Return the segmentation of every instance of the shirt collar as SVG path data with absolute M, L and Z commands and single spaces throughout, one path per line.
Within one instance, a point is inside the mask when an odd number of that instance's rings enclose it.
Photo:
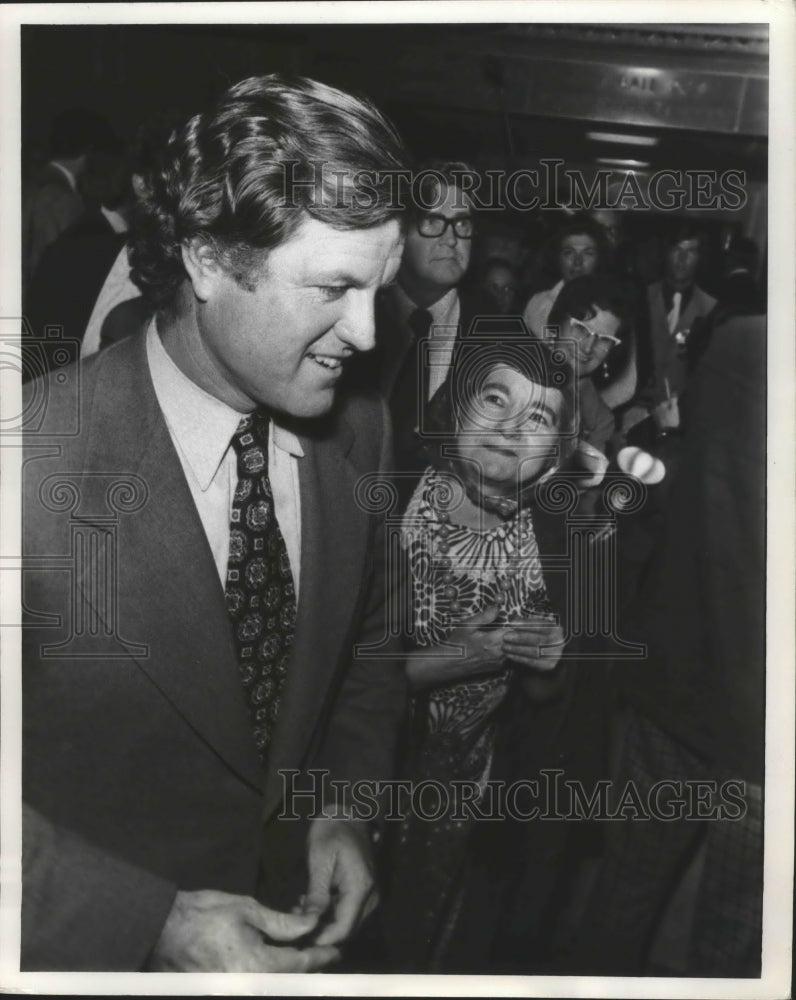
M 122 214 L 115 210 L 100 206 L 100 211 L 116 234 L 122 234 L 127 232 L 129 227 L 127 222 Z
M 154 388 L 168 427 L 203 492 L 209 488 L 228 449 L 243 415 L 203 390 L 187 377 L 172 360 L 162 343 L 154 319 L 147 330 L 147 356 Z M 294 434 L 273 421 L 273 441 L 276 447 L 296 457 L 303 457 L 303 448 Z
M 77 185 L 75 176 L 69 169 L 59 162 L 54 160 L 50 161 L 51 165 L 59 170 L 67 179 L 72 190 L 76 192 L 77 190 Z

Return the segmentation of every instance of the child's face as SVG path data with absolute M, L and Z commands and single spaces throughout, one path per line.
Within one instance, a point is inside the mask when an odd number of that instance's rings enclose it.
M 563 397 L 559 390 L 537 384 L 518 371 L 506 365 L 495 365 L 483 378 L 472 402 L 461 415 L 457 437 L 460 454 L 478 464 L 487 483 L 504 485 L 517 482 L 521 485 L 534 479 L 549 467 L 557 449 Z

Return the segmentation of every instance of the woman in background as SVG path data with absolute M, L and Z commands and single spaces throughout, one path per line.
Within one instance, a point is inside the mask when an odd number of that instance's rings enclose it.
M 623 282 L 608 275 L 579 277 L 564 285 L 550 311 L 545 330 L 545 337 L 552 342 L 559 342 L 568 356 L 577 378 L 581 439 L 604 454 L 614 432 L 615 424 L 613 412 L 602 399 L 594 380 L 595 376 L 610 356 L 616 356 L 620 366 L 631 350 L 629 329 L 632 312 L 632 289 Z

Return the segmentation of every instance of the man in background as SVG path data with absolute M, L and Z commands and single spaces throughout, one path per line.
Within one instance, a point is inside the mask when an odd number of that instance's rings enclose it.
M 106 119 L 97 113 L 81 109 L 71 109 L 61 112 L 53 121 L 49 141 L 50 160 L 23 199 L 22 218 L 22 273 L 24 302 L 28 285 L 33 276 L 44 251 L 69 225 L 78 219 L 85 206 L 79 186 L 88 153 L 113 141 L 112 129 Z
M 368 381 L 388 396 L 393 423 L 397 470 L 419 474 L 426 462 L 417 456 L 422 410 L 444 382 L 450 367 L 455 340 L 467 336 L 476 317 L 500 313 L 497 304 L 483 291 L 462 286 L 470 263 L 475 224 L 472 204 L 466 192 L 473 170 L 467 164 L 453 161 L 435 161 L 418 167 L 404 251 L 396 282 L 380 298 L 377 309 L 377 352 L 369 368 Z

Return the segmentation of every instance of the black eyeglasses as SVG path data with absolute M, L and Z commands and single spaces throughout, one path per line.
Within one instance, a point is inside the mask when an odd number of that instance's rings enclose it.
M 447 218 L 441 214 L 422 214 L 417 220 L 417 228 L 420 235 L 429 238 L 438 238 L 445 234 L 450 225 L 458 239 L 472 239 L 474 226 L 472 216 L 462 216 L 454 218 Z

